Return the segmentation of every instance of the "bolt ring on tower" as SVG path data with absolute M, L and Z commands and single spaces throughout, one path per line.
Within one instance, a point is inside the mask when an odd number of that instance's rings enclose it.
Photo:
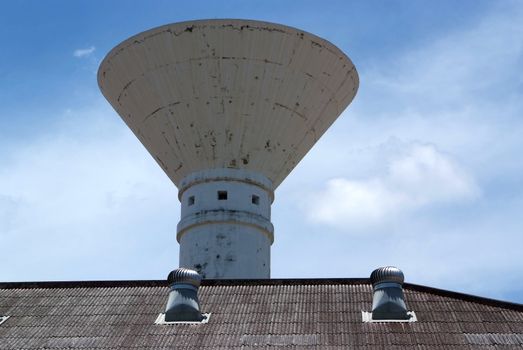
M 339 49 L 328 41 L 298 29 L 271 23 L 248 20 L 223 19 L 194 21 L 170 24 L 140 33 L 122 42 L 109 52 L 98 70 L 98 82 L 103 94 L 178 188 L 182 214 L 177 230 L 177 238 L 180 245 L 180 266 L 196 269 L 206 278 L 270 278 L 270 247 L 274 239 L 269 207 L 274 199 L 274 191 L 354 98 L 359 84 L 358 75 L 350 59 Z

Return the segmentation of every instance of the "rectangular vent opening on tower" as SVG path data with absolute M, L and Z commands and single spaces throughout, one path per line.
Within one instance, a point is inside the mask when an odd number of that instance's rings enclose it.
M 259 203 L 260 197 L 256 195 L 252 195 L 251 200 L 252 204 L 259 205 Z
M 228 199 L 228 195 L 227 191 L 219 191 L 217 192 L 218 196 L 218 200 L 226 200 Z
M 188 206 L 190 206 L 194 205 L 195 201 L 195 197 L 194 196 L 190 196 L 188 199 Z

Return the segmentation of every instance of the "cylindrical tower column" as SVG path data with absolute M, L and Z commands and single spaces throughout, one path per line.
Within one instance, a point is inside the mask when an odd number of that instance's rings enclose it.
M 270 207 L 274 198 L 272 182 L 261 174 L 241 169 L 212 169 L 191 173 L 181 181 L 179 189 L 179 198 L 181 202 L 181 218 L 177 228 L 177 239 L 180 244 L 180 266 L 197 270 L 205 278 L 237 279 L 246 278 L 270 278 L 270 247 L 273 241 L 273 226 L 270 221 Z

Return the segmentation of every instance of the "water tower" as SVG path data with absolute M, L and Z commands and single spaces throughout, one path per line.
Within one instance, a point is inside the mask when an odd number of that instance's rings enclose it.
M 358 75 L 350 59 L 330 42 L 298 29 L 266 22 L 227 19 L 194 21 L 165 25 L 133 36 L 112 49 L 102 62 L 98 72 L 98 82 L 103 94 L 177 187 L 181 208 L 181 218 L 177 228 L 177 239 L 180 244 L 180 266 L 195 269 L 206 278 L 270 278 L 270 247 L 274 239 L 274 232 L 270 217 L 274 191 L 353 99 L 358 87 Z

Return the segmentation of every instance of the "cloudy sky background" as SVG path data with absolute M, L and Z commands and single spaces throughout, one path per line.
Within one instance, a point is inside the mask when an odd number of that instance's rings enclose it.
M 272 276 L 279 278 L 310 277 L 366 277 L 378 265 L 396 265 L 403 270 L 409 282 L 523 303 L 523 31 L 523 1 L 330 1 L 326 2 L 240 1 L 202 1 L 192 5 L 166 1 L 34 1 L 6 3 L 0 15 L 0 32 L 4 35 L 0 64 L 0 281 L 116 279 L 163 279 L 179 260 L 175 233 L 180 211 L 175 187 L 100 94 L 96 82 L 96 71 L 106 52 L 132 34 L 166 23 L 203 18 L 246 18 L 270 21 L 297 27 L 328 39 L 348 54 L 357 66 L 361 82 L 359 92 L 351 105 L 277 190 L 272 213 L 276 232 L 272 253 Z

